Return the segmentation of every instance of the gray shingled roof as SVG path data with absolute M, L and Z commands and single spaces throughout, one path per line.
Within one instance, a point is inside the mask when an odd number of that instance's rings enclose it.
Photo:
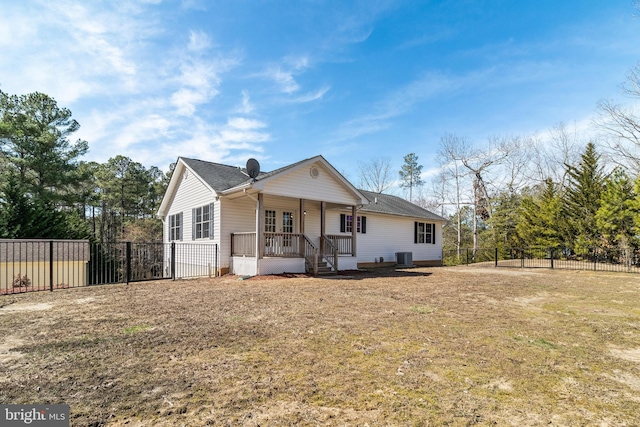
M 252 180 L 248 176 L 245 168 L 236 167 L 194 159 L 179 157 L 195 172 L 210 186 L 217 192 L 219 192 L 248 183 Z M 256 179 L 259 180 L 270 177 L 311 159 L 309 158 L 283 167 L 270 172 L 261 172 Z
M 308 158 L 291 164 L 272 171 L 270 172 L 265 173 L 261 173 L 258 178 L 258 180 L 270 177 L 284 171 L 292 168 L 300 164 L 319 156 L 313 156 L 315 157 Z
M 363 206 L 360 212 L 366 212 L 390 214 L 434 220 L 442 221 L 446 221 L 446 219 L 412 203 L 399 197 L 391 195 L 371 192 L 363 190 L 358 190 L 368 199 L 369 204 Z
M 217 192 L 223 191 L 241 184 L 250 181 L 245 169 L 237 167 L 182 157 L 179 157 L 212 188 Z
M 237 167 L 188 158 L 180 157 L 184 162 L 208 184 L 214 191 L 219 192 L 248 183 L 252 180 L 246 173 L 246 169 Z M 447 220 L 402 198 L 386 194 L 381 194 L 363 190 L 358 190 L 369 200 L 369 204 L 364 206 L 360 211 L 398 215 L 442 221 Z M 283 167 L 270 172 L 260 172 L 258 180 L 267 178 L 292 168 L 313 158 L 313 157 Z

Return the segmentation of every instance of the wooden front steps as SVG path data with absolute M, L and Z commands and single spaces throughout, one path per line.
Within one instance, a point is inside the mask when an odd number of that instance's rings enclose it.
M 338 273 L 330 267 L 328 265 L 326 261 L 319 261 L 318 264 L 318 276 L 336 275 Z

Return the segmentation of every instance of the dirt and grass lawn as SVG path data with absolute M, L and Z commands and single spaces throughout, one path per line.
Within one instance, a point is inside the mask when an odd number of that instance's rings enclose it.
M 295 276 L 241 280 L 236 277 L 112 285 L 0 297 L 0 403 L 69 403 L 72 426 L 327 425 L 343 426 L 418 425 L 566 425 L 631 426 L 640 424 L 640 274 L 463 267 L 446 267 L 360 273 L 328 279 Z

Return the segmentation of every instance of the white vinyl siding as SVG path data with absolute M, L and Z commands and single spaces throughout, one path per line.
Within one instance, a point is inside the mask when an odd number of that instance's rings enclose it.
M 367 232 L 363 234 L 359 233 L 357 237 L 357 261 L 364 263 L 372 263 L 381 257 L 386 261 L 396 261 L 396 252 L 413 252 L 413 261 L 441 260 L 442 254 L 442 228 L 440 222 L 435 222 L 435 228 L 436 244 L 414 244 L 414 224 L 417 219 L 399 216 L 362 212 L 367 219 Z M 340 213 L 330 210 L 327 214 L 327 234 L 340 234 Z
M 169 228 L 170 217 L 176 214 L 183 213 L 181 226 L 182 228 L 181 236 L 183 242 L 193 241 L 193 220 L 192 209 L 196 207 L 207 206 L 215 201 L 215 193 L 211 190 L 201 181 L 197 175 L 189 171 L 185 168 L 181 175 L 168 211 L 167 216 L 165 230 L 166 232 L 165 241 L 170 241 Z M 213 224 L 219 224 L 219 214 L 218 203 L 214 203 L 213 216 Z M 199 241 L 203 243 L 219 243 L 219 239 L 208 239 Z M 187 178 L 183 178 L 188 171 Z
M 295 170 L 287 173 L 266 183 L 264 188 L 264 192 L 270 194 L 291 197 L 295 199 L 303 198 L 309 200 L 323 201 L 348 205 L 352 205 L 358 203 L 359 199 L 356 200 L 354 194 L 347 190 L 347 187 L 319 163 L 313 163 L 315 164 L 302 166 Z M 317 178 L 313 178 L 310 173 L 311 167 L 316 167 L 320 172 Z

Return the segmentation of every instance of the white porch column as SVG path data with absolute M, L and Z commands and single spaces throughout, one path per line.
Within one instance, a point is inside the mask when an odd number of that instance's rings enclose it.
M 354 206 L 352 206 L 352 257 L 356 257 L 357 229 L 357 208 L 354 204 Z

